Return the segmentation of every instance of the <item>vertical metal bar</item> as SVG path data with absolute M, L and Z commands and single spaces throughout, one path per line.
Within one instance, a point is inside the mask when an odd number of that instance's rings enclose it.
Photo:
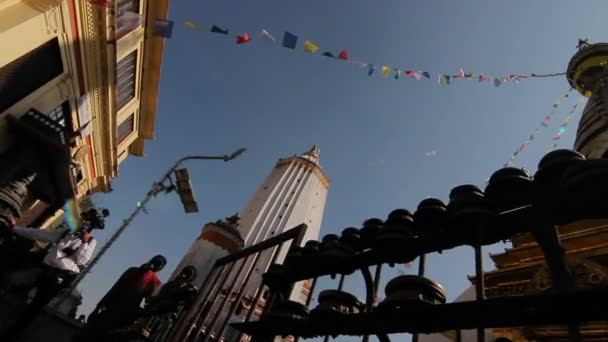
M 213 329 L 218 319 L 221 315 L 224 307 L 231 297 L 234 289 L 239 278 L 239 276 L 242 272 L 249 257 L 248 256 L 243 259 L 234 262 L 233 265 L 241 261 L 241 265 L 239 266 L 238 270 L 234 275 L 233 279 L 231 282 L 226 294 L 224 298 L 221 302 L 219 308 L 217 309 L 217 313 L 212 319 L 209 325 L 209 329 Z M 210 334 L 206 334 L 202 342 L 206 342 L 210 339 Z M 217 337 L 220 338 L 222 332 L 219 331 L 215 333 Z M 226 318 L 227 321 L 230 317 L 230 313 L 229 313 Z
M 195 301 L 195 303 L 199 302 L 199 307 L 195 309 L 194 314 L 190 317 L 188 317 L 194 307 L 187 311 L 182 313 L 183 317 L 176 319 L 177 325 L 173 330 L 174 331 L 171 335 L 171 341 L 176 342 L 180 342 L 186 339 L 190 334 L 198 317 L 203 312 L 204 304 L 212 290 L 218 281 L 222 273 L 224 266 L 219 266 L 216 262 L 201 285 L 199 295 Z M 206 283 L 215 273 L 215 277 L 210 285 Z M 187 330 L 185 333 L 185 337 L 183 337 L 185 328 Z M 204 300 L 200 300 L 201 297 Z
M 251 275 L 255 272 L 255 268 L 260 258 L 261 253 L 256 253 L 253 261 L 251 266 L 248 270 L 242 284 L 241 285 L 235 300 L 231 306 L 225 319 L 221 326 L 217 336 L 222 336 L 230 320 L 238 305 L 241 301 L 243 297 L 246 288 L 249 282 Z
M 309 295 L 305 303 L 306 306 L 309 307 L 313 296 L 314 290 L 315 290 L 318 278 L 319 277 L 315 277 L 312 282 Z
M 425 276 L 426 260 L 426 254 L 419 255 L 418 276 L 422 277 Z
M 310 307 L 311 302 L 313 297 L 314 291 L 315 290 L 318 278 L 319 277 L 314 277 L 309 291 L 309 295 L 307 298 L 305 302 L 306 307 Z M 295 336 L 294 342 L 298 342 L 299 340 L 299 336 Z
M 264 291 L 263 292 L 264 285 L 262 281 L 256 293 L 254 301 L 253 301 L 246 317 L 244 321 L 249 321 L 251 318 Z M 276 263 L 276 259 L 277 260 L 284 243 L 282 243 L 274 249 L 272 257 L 270 262 L 264 272 L 265 273 L 272 264 Z M 298 239 L 302 240 L 301 239 L 305 232 L 305 229 L 302 229 L 298 235 Z M 264 309 L 262 313 L 268 309 L 269 301 L 266 301 Z M 243 334 L 241 333 L 238 338 L 239 342 L 241 339 Z M 268 299 L 272 298 L 269 294 Z M 293 241 L 292 244 L 293 247 Z
M 426 255 L 424 254 L 423 254 L 419 256 L 418 272 L 418 276 L 422 278 L 425 274 L 426 259 Z M 419 334 L 418 333 L 414 333 L 412 336 L 412 342 L 418 342 L 419 338 Z
M 339 280 L 337 290 L 340 290 L 340 292 L 343 288 L 344 283 L 345 279 L 345 275 L 343 274 L 341 274 Z M 323 340 L 324 342 L 328 342 L 330 337 L 329 335 L 326 335 Z
M 195 323 L 196 331 L 193 340 L 197 340 L 199 337 L 203 327 L 204 322 L 207 320 L 207 317 L 213 308 L 216 299 L 220 293 L 222 289 L 222 285 L 226 283 L 235 266 L 235 262 L 232 262 L 225 273 L 225 275 L 220 283 L 216 287 L 215 292 L 213 288 L 208 294 L 215 293 L 210 297 L 211 301 L 212 299 L 210 309 L 207 313 L 204 309 L 207 304 L 203 304 L 201 311 L 198 317 L 196 317 Z M 212 327 L 208 328 L 206 334 L 209 334 Z M 223 271 L 227 268 L 225 266 L 222 271 Z M 190 333 L 185 337 L 188 338 Z
M 483 269 L 483 254 L 482 256 L 483 249 L 480 243 L 473 247 L 475 251 L 475 257 L 476 279 L 477 280 L 476 287 L 476 300 L 483 300 L 485 297 L 485 277 Z M 477 328 L 477 342 L 485 342 L 485 328 Z
M 380 264 L 376 266 L 374 280 L 374 291 L 373 289 L 374 298 L 376 298 L 378 294 L 380 282 L 381 281 L 382 265 L 383 264 Z

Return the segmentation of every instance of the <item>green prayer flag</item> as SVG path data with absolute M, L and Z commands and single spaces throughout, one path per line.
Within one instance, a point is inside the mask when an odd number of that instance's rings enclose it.
M 332 53 L 328 51 L 329 52 L 326 52 L 322 53 L 322 56 L 324 56 L 332 58 L 336 58 Z
M 225 34 L 226 36 L 229 32 L 229 30 L 224 30 L 219 27 L 215 25 L 213 25 L 210 31 L 214 33 Z

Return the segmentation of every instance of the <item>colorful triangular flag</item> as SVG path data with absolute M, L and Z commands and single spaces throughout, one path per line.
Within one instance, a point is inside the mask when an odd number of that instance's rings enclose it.
M 347 51 L 346 50 L 342 50 L 342 52 L 341 50 L 338 56 L 338 59 L 349 61 L 349 55 Z
M 501 82 L 499 78 L 495 78 L 494 81 L 494 83 L 495 87 L 499 87 L 501 84 Z
M 449 85 L 450 83 L 450 78 L 452 78 L 448 75 L 440 74 L 438 74 L 438 84 L 441 85 Z
M 401 70 L 399 69 L 394 69 L 395 73 L 394 79 L 398 80 L 400 78 Z
M 406 77 L 407 76 L 411 78 L 414 78 L 414 71 L 410 70 L 405 70 Z
M 213 25 L 210 30 L 210 32 L 215 33 L 227 35 L 229 32 L 229 30 L 228 29 L 224 30 L 219 27 L 220 26 L 214 25 Z
M 390 74 L 390 70 L 391 68 L 387 66 L 383 65 L 381 70 L 382 72 L 383 77 L 387 78 Z
M 185 23 L 185 27 L 191 29 L 196 30 L 201 29 L 201 26 L 195 24 L 189 21 L 188 21 L 186 22 Z
M 427 78 L 428 80 L 430 77 L 430 73 L 429 73 L 425 71 L 421 73 L 423 77 Z
M 487 80 L 488 78 L 482 73 L 480 73 L 479 78 L 479 82 L 482 82 Z
M 369 64 L 368 67 L 368 76 L 372 76 L 372 75 L 374 72 L 376 68 L 373 64 Z
M 283 47 L 291 49 L 295 49 L 297 43 L 298 37 L 295 35 L 291 34 L 291 33 L 286 31 L 284 34 L 282 45 Z
M 462 68 L 461 68 L 457 74 L 452 77 L 457 78 L 464 78 L 465 76 L 465 74 Z
M 275 39 L 267 30 L 263 29 L 262 30 L 259 36 L 260 40 L 270 43 L 275 43 L 276 40 Z
M 236 39 L 236 43 L 239 44 L 244 44 L 251 41 L 251 38 L 249 34 L 247 33 L 242 34 L 244 35 L 237 35 Z
M 330 52 L 328 51 L 323 53 L 320 55 L 332 58 L 337 58 Z
M 159 36 L 165 38 L 171 38 L 174 24 L 174 21 L 170 20 L 158 19 L 156 19 L 154 23 L 154 34 L 155 36 Z M 139 26 L 139 19 L 137 25 Z M 140 17 L 139 13 L 137 16 Z
M 303 47 L 306 52 L 313 53 L 313 54 L 317 52 L 319 49 L 320 48 L 309 40 L 306 40 L 303 45 Z

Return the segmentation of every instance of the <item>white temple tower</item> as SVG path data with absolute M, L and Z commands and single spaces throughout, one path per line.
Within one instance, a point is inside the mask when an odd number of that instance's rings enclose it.
M 236 237 L 240 233 L 244 241 L 244 247 L 252 246 L 304 223 L 308 226 L 302 244 L 311 239 L 318 239 L 329 185 L 328 179 L 320 166 L 319 157 L 319 149 L 315 144 L 310 150 L 300 155 L 279 159 L 273 169 L 238 215 L 238 232 L 222 228 L 222 239 L 213 234 L 213 241 L 208 240 L 211 235 L 204 232 L 212 229 L 206 225 L 200 238 L 195 241 L 191 249 L 184 257 L 175 272 L 188 264 L 195 265 L 199 271 L 196 285 L 206 286 L 201 284 L 217 259 L 228 254 L 227 249 L 220 241 L 227 242 L 226 237 L 231 237 L 230 245 L 235 247 Z M 245 288 L 245 298 L 241 304 L 249 306 L 260 283 L 262 275 L 270 265 L 272 256 L 272 248 L 262 253 Z M 201 322 L 197 329 L 211 331 L 212 336 L 222 336 L 224 341 L 234 342 L 239 332 L 229 327 L 222 332 L 220 326 L 228 314 L 229 304 L 221 312 L 220 317 L 210 330 L 209 321 Z M 192 323 L 190 319 L 197 308 L 209 306 L 209 313 L 217 312 L 219 304 L 226 292 L 222 292 L 218 297 L 211 299 L 214 303 L 202 303 L 200 297 L 186 315 L 182 317 L 182 325 L 174 336 L 179 338 L 187 325 Z M 304 303 L 309 294 L 309 281 L 295 284 L 291 299 Z M 233 272 L 222 286 L 227 291 L 230 283 L 236 278 L 236 284 L 243 284 L 248 270 L 252 268 L 250 260 L 241 273 Z M 285 245 L 278 257 L 277 262 L 282 263 L 288 250 Z M 240 321 L 247 310 L 232 316 L 229 321 Z M 254 304 L 259 307 L 254 316 L 260 313 L 265 302 L 261 298 L 261 302 Z
M 319 157 L 319 149 L 315 144 L 310 150 L 301 155 L 279 160 L 272 171 L 239 214 L 240 220 L 239 230 L 245 241 L 246 247 L 255 244 L 303 223 L 308 225 L 305 241 L 318 238 L 329 184 L 327 177 L 320 166 Z

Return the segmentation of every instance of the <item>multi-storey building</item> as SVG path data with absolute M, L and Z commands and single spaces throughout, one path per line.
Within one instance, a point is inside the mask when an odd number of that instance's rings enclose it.
M 0 56 L 0 163 L 4 166 L 0 178 L 0 226 L 12 214 L 20 214 L 20 224 L 43 225 L 54 215 L 59 215 L 66 199 L 78 198 L 91 193 L 111 191 L 111 179 L 118 175 L 118 165 L 130 155 L 143 156 L 144 141 L 153 137 L 164 38 L 154 33 L 160 24 L 167 23 L 168 0 L 0 0 L 0 44 L 4 47 Z

